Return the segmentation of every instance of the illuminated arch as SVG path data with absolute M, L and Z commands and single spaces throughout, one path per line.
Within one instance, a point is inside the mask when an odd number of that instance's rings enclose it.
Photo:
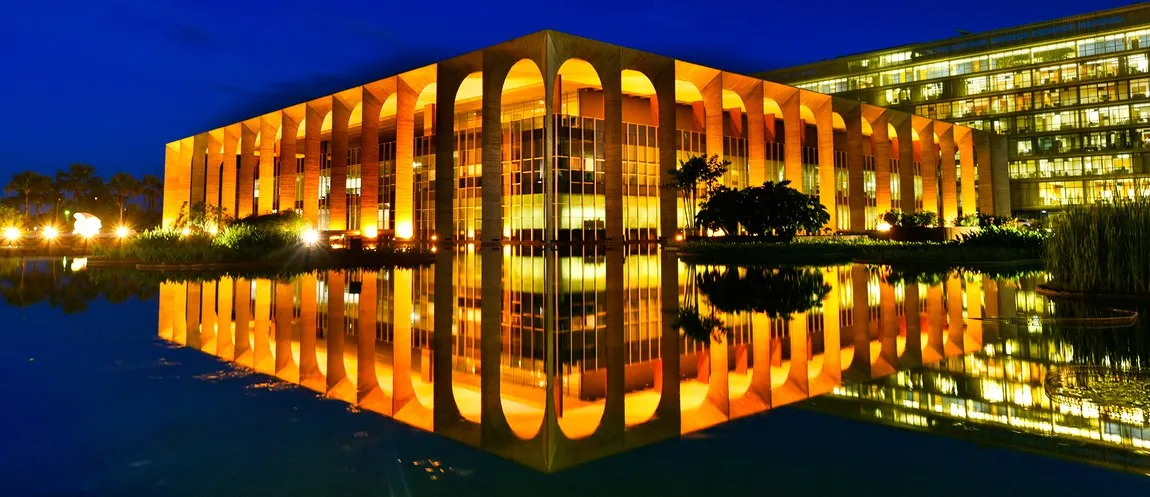
M 545 91 L 542 72 L 533 60 L 524 58 L 512 65 L 503 81 L 501 93 L 502 143 L 501 177 L 502 239 L 535 239 L 543 234 L 545 219 L 550 214 L 544 195 L 538 194 L 548 182 L 543 176 L 543 170 L 537 170 L 537 164 L 542 164 L 543 151 L 532 148 L 533 139 L 529 138 L 543 128 L 543 121 L 552 118 L 546 115 Z M 506 152 L 513 149 L 520 149 L 520 156 L 512 157 Z M 527 174 L 515 175 L 515 171 Z M 557 113 L 559 108 L 551 111 Z

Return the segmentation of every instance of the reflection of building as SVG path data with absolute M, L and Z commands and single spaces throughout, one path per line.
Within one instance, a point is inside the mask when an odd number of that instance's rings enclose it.
M 462 249 L 455 253 L 441 251 L 434 267 L 306 275 L 287 280 L 227 278 L 214 282 L 165 284 L 161 286 L 159 336 L 518 462 L 544 470 L 559 469 L 831 392 L 845 383 L 861 382 L 980 350 L 997 338 L 973 317 L 1013 312 L 1008 287 L 986 277 L 951 277 L 940 285 L 884 283 L 879 274 L 862 266 L 809 269 L 831 287 L 819 309 L 774 319 L 758 312 L 714 313 L 732 328 L 728 337 L 703 344 L 681 335 L 670 319 L 681 303 L 697 297 L 699 311 L 708 314 L 722 303 L 692 282 L 698 271 L 735 269 L 682 267 L 672 253 L 591 249 L 567 253 L 509 246 L 502 250 Z
M 1150 168 L 1145 151 L 1150 141 L 1150 67 L 1147 50 L 1150 27 L 1150 4 L 1141 4 L 1001 30 L 853 55 L 762 74 L 769 79 L 795 84 L 802 89 L 836 95 L 1007 135 L 1012 205 L 1016 211 L 1033 212 L 1074 204 L 1100 202 L 1150 195 Z
M 732 162 L 723 183 L 737 188 L 783 178 L 823 200 L 836 228 L 860 230 L 873 225 L 878 214 L 895 206 L 908 210 L 920 204 L 951 219 L 959 214 L 1008 212 L 1004 144 L 988 134 L 967 128 L 554 32 L 544 31 L 172 142 L 166 148 L 164 225 L 173 223 L 183 202 L 217 204 L 236 217 L 296 209 L 319 229 L 429 240 L 433 237 L 493 240 L 650 240 L 675 230 L 676 204 L 673 193 L 662 187 L 677 160 L 693 154 L 716 154 Z
M 1146 359 L 1145 346 L 1136 335 L 1144 330 L 1072 330 L 1053 335 L 1036 319 L 1026 326 L 1000 325 L 999 339 L 963 357 L 951 357 L 918 370 L 905 370 L 874 382 L 836 387 L 833 393 L 810 403 L 815 409 L 860 419 L 1017 448 L 1143 474 L 1150 471 L 1150 416 L 1141 411 L 1101 412 L 1097 409 L 1053 402 L 1045 393 L 1043 381 L 1050 368 L 1072 364 L 1102 364 L 1119 368 L 1140 367 Z M 1003 287 L 1004 304 L 1016 304 L 1018 316 L 1040 316 L 1052 311 L 1054 306 L 1035 294 L 1033 281 L 1024 281 L 1022 286 L 1010 284 Z

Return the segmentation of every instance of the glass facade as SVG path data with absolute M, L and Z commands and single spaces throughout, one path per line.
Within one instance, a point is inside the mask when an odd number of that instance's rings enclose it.
M 1112 17 L 1113 23 L 1096 23 L 1105 17 L 1100 14 L 1078 22 L 1057 21 L 940 42 L 907 47 L 893 52 L 870 53 L 762 74 L 764 78 L 796 84 L 798 88 L 841 95 L 851 99 L 1008 135 L 1009 163 L 1013 210 L 1026 212 L 1058 207 L 1090 199 L 1110 199 L 1124 196 L 1117 190 L 1104 190 L 1125 180 L 1147 176 L 1150 172 L 1144 164 L 1150 136 L 1150 81 L 1147 77 L 1150 34 L 1150 8 L 1143 6 Z M 1080 176 L 1081 196 L 1028 194 L 1049 191 L 1059 176 Z

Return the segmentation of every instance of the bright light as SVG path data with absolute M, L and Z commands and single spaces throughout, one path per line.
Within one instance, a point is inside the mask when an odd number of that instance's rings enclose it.
M 319 239 L 319 234 L 316 230 L 312 229 L 308 229 L 301 234 L 301 239 L 304 244 L 308 246 L 313 246 L 318 243 Z
M 677 241 L 682 241 L 683 239 L 683 235 L 681 234 L 676 234 L 675 239 Z
M 190 228 L 186 227 L 184 227 L 181 231 L 181 236 L 185 237 L 189 236 L 191 232 Z
M 9 243 L 13 243 L 20 238 L 21 234 L 20 230 L 15 227 L 9 227 L 4 229 L 4 237 Z
M 90 238 L 98 234 L 102 226 L 100 219 L 90 214 L 81 212 L 74 213 L 75 220 L 73 232 L 85 238 Z
M 72 272 L 78 272 L 84 270 L 86 267 L 87 262 L 87 258 L 74 258 L 70 267 Z
M 122 226 L 117 227 L 115 231 L 115 237 L 122 239 L 128 237 L 130 234 L 130 230 L 126 226 L 120 225 Z
M 879 221 L 876 226 L 876 229 L 881 232 L 886 232 L 890 230 L 891 226 L 888 222 L 884 221 Z
M 370 239 L 375 239 L 378 235 L 378 231 L 376 227 L 371 226 L 364 229 L 363 234 L 365 238 Z
M 218 228 L 216 225 L 212 224 L 207 228 L 207 232 L 211 235 L 214 236 L 218 234 Z
M 413 234 L 413 227 L 411 221 L 405 221 L 403 222 L 398 222 L 396 225 L 395 234 L 396 238 L 403 240 L 407 240 L 412 238 Z
M 47 226 L 42 229 L 42 237 L 45 239 L 50 241 L 56 239 L 59 234 L 57 230 L 54 226 Z

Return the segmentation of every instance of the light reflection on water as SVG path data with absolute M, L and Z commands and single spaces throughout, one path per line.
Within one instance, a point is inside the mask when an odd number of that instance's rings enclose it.
M 854 418 L 941 433 L 954 433 L 1082 461 L 1147 472 L 1150 459 L 1137 451 L 1150 447 L 1145 412 L 1118 414 L 1052 402 L 1042 389 L 1049 368 L 1078 363 L 1138 369 L 1147 359 L 1142 329 L 1070 330 L 1033 318 L 1024 325 L 995 319 L 1106 313 L 1093 306 L 1052 302 L 1034 292 L 1045 277 L 1037 272 L 1005 278 L 965 271 L 918 275 L 859 265 L 769 269 L 687 266 L 670 253 L 653 250 L 507 248 L 493 251 L 470 248 L 439 255 L 435 266 L 374 271 L 324 272 L 277 280 L 228 277 L 213 281 L 161 284 L 158 336 L 228 361 L 540 470 L 558 470 L 792 404 Z

